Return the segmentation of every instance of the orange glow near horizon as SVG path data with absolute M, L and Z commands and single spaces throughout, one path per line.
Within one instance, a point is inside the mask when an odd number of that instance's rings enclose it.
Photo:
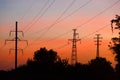
M 120 0 L 117 4 L 116 2 L 118 1 L 114 0 L 110 1 L 111 0 L 92 0 L 87 4 L 84 6 L 82 6 L 90 0 L 75 0 L 74 4 L 71 7 L 69 6 L 73 0 L 55 0 L 55 2 L 49 7 L 49 3 L 50 4 L 52 0 L 49 0 L 47 6 L 42 7 L 44 6 L 46 0 L 37 0 L 39 1 L 30 0 L 29 2 L 26 0 L 10 0 L 4 1 L 6 0 L 0 0 L 0 8 L 1 12 L 0 17 L 0 47 L 0 70 L 2 69 L 6 70 L 9 69 L 9 70 L 14 68 L 14 52 L 16 51 L 11 51 L 11 54 L 9 54 L 9 50 L 10 48 L 14 48 L 14 42 L 7 42 L 6 46 L 5 43 L 4 45 L 6 39 L 14 39 L 15 34 L 13 32 L 11 36 L 9 36 L 9 31 L 14 31 L 15 29 L 15 21 L 18 21 L 18 30 L 23 31 L 24 33 L 24 37 L 23 37 L 20 32 L 18 35 L 21 40 L 28 40 L 28 47 L 25 42 L 18 42 L 19 48 L 25 49 L 23 55 L 19 50 L 18 57 L 18 66 L 21 65 L 26 64 L 26 62 L 29 58 L 32 59 L 35 51 L 40 49 L 41 47 L 45 47 L 48 49 L 52 49 L 57 52 L 59 56 L 63 59 L 67 59 L 71 60 L 72 42 L 71 43 L 70 41 L 68 45 L 68 40 L 73 38 L 73 33 L 72 29 L 76 28 L 77 29 L 77 33 L 79 33 L 79 37 L 81 40 L 81 45 L 78 41 L 77 44 L 77 48 L 78 62 L 85 64 L 92 59 L 96 58 L 96 50 L 95 39 L 92 39 L 97 36 L 94 34 L 101 34 L 101 37 L 103 37 L 100 47 L 100 56 L 105 58 L 111 62 L 112 62 L 112 66 L 115 66 L 116 63 L 114 59 L 115 54 L 114 56 L 112 53 L 109 49 L 108 45 L 111 40 L 112 37 L 118 36 L 118 30 L 114 30 L 114 32 L 112 35 L 110 21 L 115 18 L 115 15 L 120 13 L 119 8 Z M 29 5 L 32 4 L 33 2 L 33 5 Z M 111 5 L 116 4 L 113 6 Z
M 57 52 L 59 56 L 63 59 L 68 59 L 70 64 L 71 59 L 72 43 L 70 42 L 67 46 L 63 46 L 63 48 L 61 47 L 56 47 L 56 45 L 60 46 L 63 44 L 58 44 L 58 42 L 61 43 L 65 43 L 65 41 L 67 45 L 67 41 L 63 39 L 64 40 L 57 40 L 50 43 L 49 43 L 48 47 L 46 44 L 46 46 L 42 45 L 43 43 L 42 44 L 38 44 L 30 46 L 27 46 L 29 47 L 25 49 L 23 55 L 20 51 L 18 54 L 18 66 L 21 65 L 26 64 L 26 61 L 29 59 L 33 59 L 33 56 L 35 51 L 40 49 L 42 47 L 46 47 L 48 49 L 52 49 Z M 81 45 L 78 41 L 77 46 L 77 50 L 78 62 L 85 64 L 87 64 L 91 59 L 95 59 L 96 55 L 96 45 L 94 45 L 95 43 L 94 41 L 90 39 L 85 39 L 87 40 L 82 41 Z M 100 57 L 104 57 L 105 58 L 109 61 L 112 62 L 112 66 L 114 67 L 116 62 L 114 61 L 114 57 L 112 56 L 114 56 L 110 51 L 107 45 L 108 45 L 108 40 L 104 41 L 101 42 L 102 45 L 100 47 Z M 6 53 L 1 55 L 1 60 L 5 60 L 6 61 L 3 61 L 7 63 L 2 63 L 0 64 L 5 66 L 1 67 L 2 68 L 8 69 L 10 68 L 14 68 L 14 51 L 10 52 L 12 53 L 10 55 L 8 51 L 4 51 L 7 49 L 3 50 L 3 53 Z M 85 43 L 87 42 L 89 41 L 89 43 Z

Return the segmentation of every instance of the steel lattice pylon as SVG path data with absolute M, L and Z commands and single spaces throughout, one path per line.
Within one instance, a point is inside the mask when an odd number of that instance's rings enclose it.
M 72 41 L 72 50 L 71 59 L 71 63 L 73 66 L 76 62 L 77 64 L 77 46 L 76 45 L 77 41 L 80 41 L 82 39 L 79 39 L 79 35 L 80 34 L 76 33 L 76 29 L 73 29 L 73 39 L 69 39 L 69 41 Z M 78 37 L 77 38 L 77 36 L 78 36 Z

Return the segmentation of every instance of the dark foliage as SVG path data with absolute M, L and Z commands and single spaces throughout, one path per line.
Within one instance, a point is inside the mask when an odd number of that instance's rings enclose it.
M 115 77 L 113 68 L 111 67 L 111 63 L 104 58 L 97 58 L 92 60 L 87 64 L 75 63 L 77 64 L 73 65 L 68 64 L 68 60 L 66 59 L 62 59 L 56 54 L 58 53 L 52 50 L 48 50 L 45 48 L 41 48 L 41 49 L 35 52 L 34 55 L 33 59 L 28 59 L 27 63 L 24 65 L 20 66 L 16 69 L 14 69 L 10 71 L 5 71 L 7 72 L 2 71 L 1 70 L 0 75 L 2 75 L 2 77 L 0 77 L 0 80 L 118 80 Z
M 110 46 L 110 48 L 113 52 L 114 55 L 115 53 L 115 61 L 117 61 L 116 68 L 115 66 L 116 73 L 118 76 L 119 79 L 120 77 L 120 43 L 119 38 L 115 37 L 113 38 L 112 39 L 113 45 Z
M 52 50 L 48 50 L 45 48 L 41 48 L 41 49 L 36 51 L 34 54 L 34 59 L 33 57 L 34 61 L 37 61 L 43 63 L 43 62 L 46 63 L 54 63 L 57 59 L 57 52 L 56 52 L 51 49 Z

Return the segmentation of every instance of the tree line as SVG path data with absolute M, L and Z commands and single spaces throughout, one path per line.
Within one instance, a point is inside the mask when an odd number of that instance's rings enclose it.
M 57 52 L 51 49 L 49 50 L 44 47 L 34 52 L 33 59 L 28 59 L 26 63 L 26 64 L 23 65 L 18 67 L 17 69 L 13 69 L 9 71 L 5 71 L 1 70 L 0 73 L 0 80 L 118 80 L 120 77 L 119 78 L 120 72 L 120 45 L 118 44 L 114 44 L 114 46 L 109 46 L 111 50 L 113 50 L 116 55 L 115 60 L 118 62 L 115 68 L 115 69 L 111 66 L 111 62 L 106 60 L 106 58 L 98 57 L 89 61 L 88 60 L 88 64 L 82 64 L 78 62 L 74 65 L 72 65 L 68 63 L 68 59 L 61 59 L 60 56 L 58 56 Z M 113 40 L 115 40 L 114 38 Z

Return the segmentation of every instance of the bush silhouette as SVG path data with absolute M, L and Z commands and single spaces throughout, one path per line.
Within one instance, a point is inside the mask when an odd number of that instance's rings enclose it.
M 117 63 L 115 69 L 117 71 L 115 71 L 118 78 L 119 79 L 120 78 L 119 74 L 120 76 L 120 39 L 118 37 L 114 37 L 113 36 L 111 45 L 109 45 L 111 51 L 112 49 L 113 53 L 114 55 L 115 53 L 115 61 L 117 61 Z M 113 43 L 113 44 L 112 45 L 112 43 Z
M 39 50 L 35 51 L 34 56 L 33 54 L 33 59 L 28 59 L 27 63 L 24 65 L 20 66 L 16 69 L 14 69 L 5 73 L 4 75 L 5 76 L 1 78 L 4 80 L 117 80 L 114 76 L 114 71 L 112 67 L 111 68 L 111 63 L 104 58 L 99 58 L 93 59 L 87 64 L 76 63 L 75 65 L 68 64 L 68 59 L 62 59 L 56 54 L 58 53 L 52 50 L 53 49 L 48 50 L 44 47 L 45 48 L 40 48 Z
M 89 67 L 90 73 L 92 73 L 92 76 L 96 76 L 93 78 L 96 78 L 98 80 L 111 80 L 115 77 L 113 75 L 114 71 L 111 65 L 111 63 L 104 58 L 100 57 L 95 58 L 97 59 L 91 59 L 93 60 L 89 61 L 89 65 L 88 63 Z M 112 78 L 111 76 L 112 74 Z M 101 78 L 101 76 L 102 76 L 102 77 Z
M 48 63 L 53 63 L 57 60 L 58 56 L 57 57 L 57 52 L 56 52 L 51 49 L 52 50 L 47 50 L 46 48 L 42 48 L 39 50 L 35 51 L 33 59 L 36 61 L 40 62 L 43 63 L 41 62 Z

